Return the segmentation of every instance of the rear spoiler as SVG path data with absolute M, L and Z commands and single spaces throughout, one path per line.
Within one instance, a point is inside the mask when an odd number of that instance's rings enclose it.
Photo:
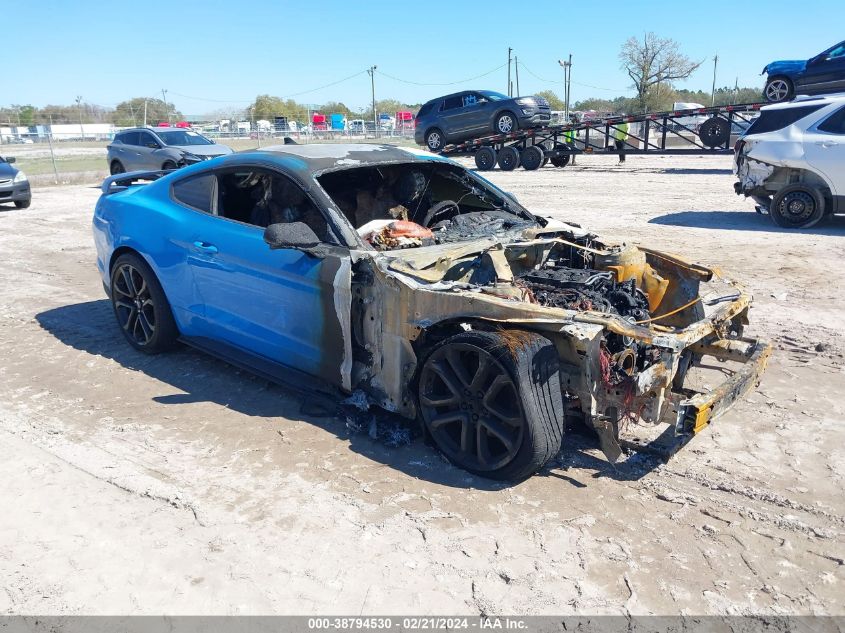
M 104 195 L 112 194 L 125 189 L 137 181 L 154 181 L 171 172 L 171 170 L 156 170 L 154 171 L 137 171 L 118 174 L 105 178 L 101 186 L 101 189 Z

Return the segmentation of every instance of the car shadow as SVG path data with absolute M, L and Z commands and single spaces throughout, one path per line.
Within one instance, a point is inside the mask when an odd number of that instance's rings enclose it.
M 824 219 L 817 225 L 808 229 L 784 229 L 776 226 L 767 215 L 750 211 L 711 211 L 690 210 L 670 213 L 650 219 L 648 223 L 691 228 L 700 228 L 724 230 L 736 230 L 757 231 L 777 233 L 809 233 L 823 235 L 840 235 L 845 234 L 845 217 L 839 216 L 830 216 Z
M 501 490 L 514 484 L 494 481 L 473 475 L 451 465 L 434 448 L 424 441 L 415 423 L 376 407 L 363 410 L 352 404 L 345 404 L 341 393 L 303 387 L 301 380 L 291 375 L 291 383 L 276 384 L 191 348 L 182 347 L 168 354 L 153 356 L 136 351 L 127 344 L 115 323 L 110 301 L 102 299 L 58 307 L 38 313 L 35 318 L 42 328 L 64 344 L 85 353 L 110 359 L 129 369 L 141 372 L 183 393 L 156 396 L 151 399 L 160 404 L 171 405 L 210 402 L 245 415 L 266 418 L 283 418 L 312 424 L 348 443 L 350 449 L 374 461 L 417 478 L 452 487 L 486 490 Z M 576 487 L 585 487 L 580 479 L 604 477 L 627 481 L 638 479 L 658 465 L 660 460 L 644 461 L 635 454 L 622 464 L 612 465 L 591 453 L 599 455 L 597 438 L 578 431 L 567 434 L 563 449 L 537 476 L 557 477 Z

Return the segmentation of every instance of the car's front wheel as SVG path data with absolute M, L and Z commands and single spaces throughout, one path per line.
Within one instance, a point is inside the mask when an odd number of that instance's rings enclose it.
M 421 414 L 427 430 L 441 452 L 455 465 L 485 477 L 501 480 L 521 480 L 537 471 L 559 452 L 564 425 L 563 407 L 557 350 L 549 340 L 539 335 L 523 331 L 467 331 L 448 338 L 433 349 L 423 363 L 420 372 L 418 394 Z
M 150 266 L 138 254 L 126 253 L 117 258 L 112 268 L 111 277 L 111 299 L 115 315 L 124 337 L 136 349 L 152 355 L 170 348 L 175 344 L 178 336 L 178 330 L 172 315 L 171 308 L 162 288 Z
M 794 90 L 794 86 L 791 80 L 785 77 L 776 76 L 768 79 L 764 91 L 764 95 L 767 101 L 772 103 L 784 101 L 789 99 L 793 96 Z
M 778 226 L 782 228 L 798 229 L 809 228 L 817 224 L 822 218 L 824 214 L 824 197 L 818 189 L 810 185 L 799 183 L 786 186 L 775 194 L 769 207 L 769 214 L 773 222 Z
M 163 164 L 162 169 L 166 171 L 179 169 L 178 168 L 178 166 L 175 162 L 171 161 L 165 161 Z
M 503 112 L 496 117 L 494 124 L 494 133 L 501 134 L 509 134 L 516 131 L 518 128 L 518 123 L 514 114 L 510 112 Z
M 25 209 L 30 207 L 31 203 L 31 198 L 29 199 L 23 200 L 19 200 L 14 202 L 16 208 L 19 209 Z

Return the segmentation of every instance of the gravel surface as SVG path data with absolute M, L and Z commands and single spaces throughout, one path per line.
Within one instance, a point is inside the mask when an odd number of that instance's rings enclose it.
M 845 468 L 843 321 L 845 218 L 802 232 L 782 232 L 733 193 L 729 157 L 630 157 L 623 167 L 607 156 L 594 156 L 564 169 L 488 173 L 488 177 L 533 210 L 588 225 L 606 238 L 648 244 L 725 270 L 755 292 L 749 334 L 771 338 L 776 348 L 761 385 L 665 465 L 636 454 L 612 468 L 589 435 L 570 434 L 552 467 L 516 487 L 490 483 L 451 467 L 418 439 L 405 446 L 390 446 L 394 433 L 353 432 L 346 417 L 314 406 L 307 397 L 187 349 L 156 358 L 133 352 L 119 335 L 95 269 L 90 220 L 99 189 L 89 186 L 36 188 L 30 210 L 0 207 L 0 477 L 0 613 L 29 614 L 437 613 L 844 614 Z

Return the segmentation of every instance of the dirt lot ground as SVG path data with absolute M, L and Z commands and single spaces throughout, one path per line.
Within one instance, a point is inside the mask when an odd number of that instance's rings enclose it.
M 489 177 L 533 210 L 587 224 L 609 238 L 650 244 L 729 271 L 756 294 L 749 333 L 774 339 L 776 349 L 761 386 L 665 465 L 637 455 L 612 469 L 589 436 L 570 435 L 553 467 L 517 486 L 495 485 L 452 468 L 419 440 L 399 448 L 349 430 L 342 416 L 322 415 L 299 393 L 266 382 L 189 349 L 153 359 L 133 351 L 121 340 L 95 270 L 89 218 L 99 190 L 85 186 L 36 188 L 30 210 L 0 209 L 0 536 L 0 613 L 468 613 L 845 614 L 845 425 L 845 361 L 844 356 L 845 218 L 802 232 L 783 232 L 733 194 L 729 158 L 631 157 L 623 168 L 610 157 L 580 158 L 576 168 L 491 173 Z

